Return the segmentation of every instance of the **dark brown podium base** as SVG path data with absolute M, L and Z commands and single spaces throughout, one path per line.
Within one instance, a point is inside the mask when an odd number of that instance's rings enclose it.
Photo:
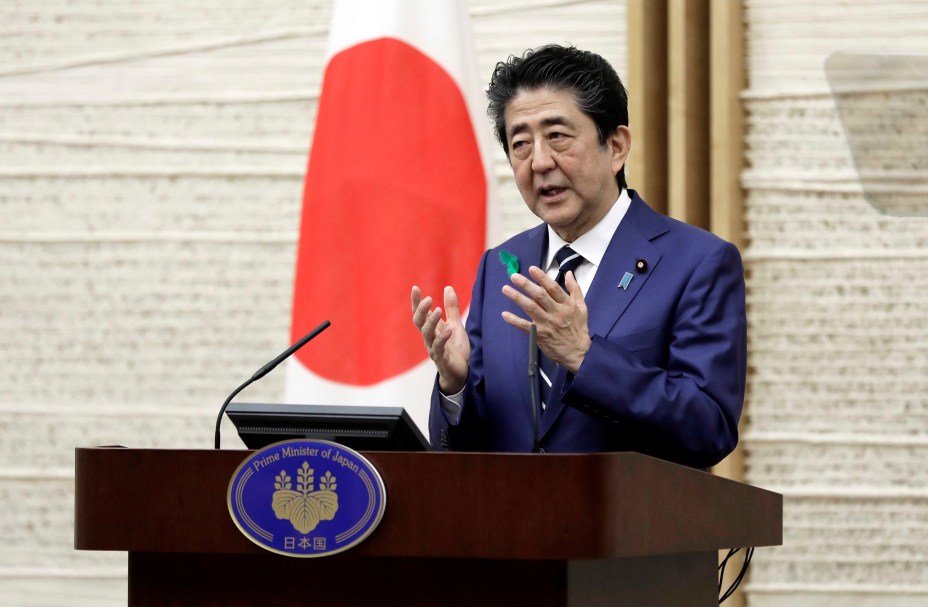
M 727 547 L 778 545 L 782 540 L 782 496 L 634 453 L 543 455 L 373 452 L 366 454 L 381 473 L 389 496 L 383 522 L 368 539 L 345 553 L 314 559 L 291 558 L 263 551 L 237 530 L 227 510 L 228 481 L 247 453 L 241 451 L 98 449 L 76 451 L 75 548 L 129 552 L 129 587 L 131 607 L 292 605 L 440 607 L 557 606 L 711 607 L 717 604 L 717 549 Z
M 309 605 L 321 607 L 383 606 L 388 607 L 486 607 L 524 605 L 536 607 L 581 607 L 620 606 L 705 607 L 717 605 L 715 552 L 633 558 L 563 561 L 503 560 L 335 556 L 322 559 L 295 559 L 272 554 L 228 555 L 168 553 L 130 553 L 129 606 L 134 607 L 229 607 L 263 605 Z

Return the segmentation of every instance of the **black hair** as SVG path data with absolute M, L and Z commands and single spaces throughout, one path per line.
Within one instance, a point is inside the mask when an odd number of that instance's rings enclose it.
M 618 75 L 609 63 L 599 55 L 570 46 L 552 45 L 527 50 L 521 57 L 511 55 L 506 62 L 497 62 L 486 94 L 489 101 L 487 113 L 493 123 L 496 136 L 508 158 L 509 153 L 505 121 L 505 109 L 509 102 L 521 92 L 544 88 L 556 91 L 566 90 L 572 93 L 579 109 L 592 119 L 597 128 L 600 145 L 604 147 L 610 135 L 621 125 L 628 126 L 628 94 Z M 620 188 L 626 188 L 624 165 L 616 175 L 616 181 Z

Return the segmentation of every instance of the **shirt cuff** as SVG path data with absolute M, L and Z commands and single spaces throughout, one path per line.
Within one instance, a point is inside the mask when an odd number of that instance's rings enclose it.
M 464 387 L 458 393 L 451 395 L 446 395 L 439 391 L 440 405 L 443 412 L 450 426 L 457 426 L 460 422 L 463 408 L 464 392 Z

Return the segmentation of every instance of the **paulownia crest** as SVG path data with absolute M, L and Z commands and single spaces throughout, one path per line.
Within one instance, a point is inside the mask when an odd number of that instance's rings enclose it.
M 336 479 L 329 471 L 319 481 L 319 490 L 315 490 L 314 470 L 310 468 L 308 462 L 304 462 L 297 472 L 297 489 L 293 490 L 292 478 L 284 471 L 275 477 L 275 491 L 272 497 L 272 506 L 278 519 L 289 520 L 296 530 L 304 534 L 309 533 L 323 520 L 332 520 L 338 509 L 338 501 Z

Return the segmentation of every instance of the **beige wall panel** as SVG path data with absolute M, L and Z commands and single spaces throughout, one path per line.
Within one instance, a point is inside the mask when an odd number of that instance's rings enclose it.
M 128 603 L 128 589 L 123 574 L 117 577 L 91 577 L 69 578 L 65 582 L 56 583 L 51 587 L 46 576 L 30 577 L 26 576 L 0 580 L 3 586 L 5 596 L 0 598 L 0 607 L 86 607 L 91 605 L 95 607 L 125 607 Z
M 744 171 L 750 348 L 749 426 L 745 438 L 747 481 L 785 493 L 784 546 L 758 550 L 748 585 L 748 605 L 761 607 L 838 605 L 907 607 L 928 604 L 928 476 L 925 465 L 928 444 L 928 217 L 892 217 L 878 213 L 864 198 L 845 135 L 825 80 L 824 60 L 835 51 L 928 53 L 928 4 L 921 2 L 750 0 L 745 2 L 747 87 L 744 97 L 747 113 L 745 148 L 748 168 Z

